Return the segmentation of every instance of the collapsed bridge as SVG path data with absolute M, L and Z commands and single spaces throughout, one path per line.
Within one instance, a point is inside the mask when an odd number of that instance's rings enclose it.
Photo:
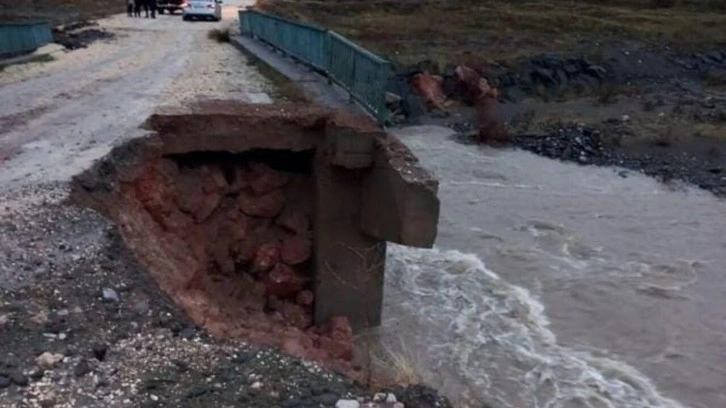
M 229 102 L 216 102 L 198 106 L 190 113 L 153 115 L 144 126 L 152 133 L 118 147 L 88 171 L 75 178 L 74 198 L 102 212 L 116 223 L 129 246 L 167 294 L 196 322 L 214 335 L 244 338 L 258 343 L 276 345 L 297 356 L 346 364 L 352 360 L 352 332 L 380 325 L 386 241 L 417 247 L 432 247 L 436 235 L 439 209 L 437 182 L 404 146 L 365 117 L 315 107 L 291 105 L 245 105 Z

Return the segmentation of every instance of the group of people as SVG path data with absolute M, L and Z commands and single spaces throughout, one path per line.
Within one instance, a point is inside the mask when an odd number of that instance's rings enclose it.
M 156 18 L 157 8 L 157 0 L 127 0 L 127 13 L 129 17 L 141 17 L 142 8 L 145 12 L 145 17 L 148 18 L 150 17 L 154 19 Z

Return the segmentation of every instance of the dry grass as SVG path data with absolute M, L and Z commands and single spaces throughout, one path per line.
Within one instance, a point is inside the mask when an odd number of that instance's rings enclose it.
M 358 1 L 354 0 L 261 0 L 261 6 L 266 10 L 291 17 L 324 25 L 352 38 L 380 53 L 404 63 L 415 62 L 427 58 L 439 61 L 453 61 L 467 53 L 486 55 L 487 59 L 508 59 L 548 50 L 581 48 L 580 39 L 593 38 L 603 40 L 624 38 L 680 44 L 684 46 L 709 42 L 726 44 L 726 1 L 694 0 L 677 1 L 671 6 L 663 5 L 656 7 L 652 0 L 578 0 L 399 0 Z
M 423 379 L 418 368 L 418 364 L 403 340 L 402 339 L 399 347 L 400 351 L 395 351 L 388 347 L 381 346 L 381 355 L 377 355 L 373 356 L 374 363 L 381 368 L 385 375 L 390 375 L 393 382 L 398 385 L 406 387 L 423 383 Z

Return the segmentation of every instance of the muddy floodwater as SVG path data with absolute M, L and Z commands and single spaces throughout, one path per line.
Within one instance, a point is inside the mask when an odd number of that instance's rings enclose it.
M 680 407 L 713 408 L 726 406 L 726 204 L 709 193 L 683 186 L 665 186 L 646 176 L 617 169 L 558 162 L 516 150 L 498 150 L 457 144 L 440 128 L 406 128 L 398 134 L 440 180 L 441 218 L 436 250 L 420 250 L 391 246 L 381 339 L 387 349 L 407 358 L 428 380 L 464 406 L 520 407 Z

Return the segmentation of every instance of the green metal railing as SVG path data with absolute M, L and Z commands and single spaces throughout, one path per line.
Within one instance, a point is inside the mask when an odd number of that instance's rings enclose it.
M 288 55 L 312 67 L 346 90 L 349 94 L 351 99 L 359 103 L 382 124 L 388 119 L 385 97 L 387 81 L 391 74 L 391 66 L 389 62 L 379 57 L 335 32 L 322 28 L 285 19 L 281 17 L 250 9 L 240 11 L 240 27 L 243 34 L 259 39 Z
M 0 56 L 24 52 L 32 51 L 48 43 L 52 42 L 53 38 L 49 24 L 45 22 L 32 22 L 28 23 L 0 23 Z

